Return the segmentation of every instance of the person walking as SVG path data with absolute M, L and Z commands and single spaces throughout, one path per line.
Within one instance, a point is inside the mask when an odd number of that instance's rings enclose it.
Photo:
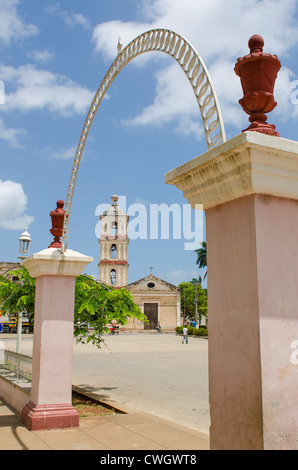
M 188 343 L 188 330 L 186 326 L 184 326 L 183 331 L 183 337 L 182 344 L 184 344 L 184 341 L 187 345 Z

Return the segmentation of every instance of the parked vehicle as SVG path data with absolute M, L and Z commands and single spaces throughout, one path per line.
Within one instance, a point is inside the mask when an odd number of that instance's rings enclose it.
M 2 333 L 17 333 L 18 323 L 18 322 L 17 318 L 13 317 L 6 321 L 1 322 L 2 328 Z M 28 333 L 32 331 L 32 328 L 31 328 L 28 320 L 23 319 L 22 322 L 22 333 Z
M 112 325 L 110 328 L 110 334 L 114 335 L 115 334 L 119 334 L 120 328 L 119 330 L 119 326 Z

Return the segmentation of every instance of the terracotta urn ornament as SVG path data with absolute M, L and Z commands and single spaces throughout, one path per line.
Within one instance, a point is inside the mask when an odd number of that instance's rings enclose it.
M 253 131 L 267 134 L 279 137 L 279 133 L 275 130 L 275 125 L 267 123 L 267 117 L 265 113 L 271 112 L 277 105 L 273 95 L 274 87 L 278 72 L 281 67 L 281 64 L 277 56 L 263 52 L 264 41 L 262 37 L 258 35 L 254 35 L 249 40 L 248 45 L 251 52 L 247 55 L 238 59 L 235 65 L 234 71 L 240 78 L 243 91 L 243 98 L 238 101 L 245 112 L 250 115 L 249 120 L 251 124 L 245 131 Z
M 60 237 L 62 237 L 63 231 L 64 220 L 64 216 L 65 212 L 63 208 L 64 206 L 64 201 L 62 200 L 58 200 L 56 209 L 50 212 L 50 214 L 52 222 L 52 228 L 50 229 L 50 233 L 54 236 L 54 240 L 49 246 L 49 248 L 61 248 L 62 244 L 60 240 Z

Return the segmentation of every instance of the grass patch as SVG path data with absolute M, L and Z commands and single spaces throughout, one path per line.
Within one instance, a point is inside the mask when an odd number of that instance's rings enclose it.
M 103 416 L 109 415 L 122 414 L 120 411 L 113 408 L 90 398 L 82 394 L 78 393 L 74 391 L 72 393 L 72 404 L 76 409 L 80 417 Z

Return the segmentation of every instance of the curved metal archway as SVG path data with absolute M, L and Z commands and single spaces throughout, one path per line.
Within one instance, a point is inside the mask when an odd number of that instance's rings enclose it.
M 202 117 L 206 140 L 208 149 L 215 147 L 226 140 L 224 127 L 219 104 L 209 73 L 201 57 L 190 43 L 180 35 L 170 30 L 164 29 L 155 29 L 143 33 L 132 41 L 122 50 L 118 46 L 118 55 L 108 70 L 99 87 L 95 95 L 86 118 L 77 148 L 72 169 L 68 190 L 65 208 L 65 213 L 61 251 L 64 252 L 67 248 L 70 213 L 75 183 L 82 154 L 87 137 L 93 120 L 100 104 L 104 96 L 114 79 L 124 67 L 127 64 L 136 57 L 146 52 L 153 51 L 160 51 L 169 55 L 175 59 L 184 71 L 193 89 Z

